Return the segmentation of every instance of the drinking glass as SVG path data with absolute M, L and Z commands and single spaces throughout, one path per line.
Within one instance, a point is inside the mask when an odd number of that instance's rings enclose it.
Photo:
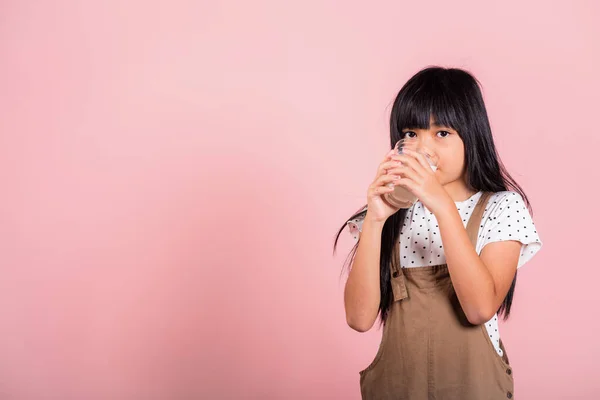
M 416 196 L 406 188 L 389 183 L 389 188 L 394 187 L 394 191 L 384 195 L 384 200 L 394 207 L 399 208 L 409 208 L 418 200 Z M 437 171 L 437 157 L 428 150 L 419 146 L 417 139 L 405 138 L 397 142 L 394 149 L 396 154 L 404 154 L 404 150 L 407 149 L 424 154 L 433 171 Z

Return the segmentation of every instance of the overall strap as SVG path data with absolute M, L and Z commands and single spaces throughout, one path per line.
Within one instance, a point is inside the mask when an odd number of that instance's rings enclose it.
M 408 293 L 406 288 L 406 284 L 405 277 L 402 270 L 400 263 L 400 241 L 396 240 L 393 249 L 393 254 L 391 258 L 391 282 L 393 298 L 393 302 L 398 301 L 408 297 Z
M 492 194 L 491 192 L 483 192 L 468 222 L 466 229 L 469 238 L 473 246 L 476 247 L 478 235 L 483 214 L 487 205 L 488 201 Z
M 408 297 L 405 278 L 403 271 L 400 264 L 400 245 L 399 240 L 396 240 L 393 250 L 392 262 L 390 267 L 391 271 L 391 283 L 394 301 L 398 301 Z M 491 192 L 483 192 L 470 218 L 466 228 L 469 238 L 473 246 L 476 247 L 477 239 L 481 222 L 481 220 L 489 199 L 492 194 Z

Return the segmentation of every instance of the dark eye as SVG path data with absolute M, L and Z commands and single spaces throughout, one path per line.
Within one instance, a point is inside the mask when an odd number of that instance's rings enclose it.
M 439 131 L 438 133 L 438 137 L 442 137 L 443 138 L 448 136 L 452 134 L 451 133 L 447 131 Z
M 408 131 L 406 132 L 405 133 L 405 138 L 414 138 L 418 135 L 414 132 L 412 131 Z

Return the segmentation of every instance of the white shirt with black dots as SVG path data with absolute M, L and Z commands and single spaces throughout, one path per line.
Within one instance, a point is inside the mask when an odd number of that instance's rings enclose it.
M 518 193 L 511 191 L 504 191 L 493 194 L 487 202 L 479 228 L 476 251 L 479 255 L 486 244 L 495 242 L 513 240 L 521 242 L 521 251 L 517 267 L 519 268 L 531 259 L 540 249 L 542 244 L 530 214 L 522 198 Z M 428 210 L 421 202 L 417 201 L 407 212 L 400 234 L 400 256 L 401 266 L 405 268 L 444 264 L 446 263 L 439 227 L 435 215 Z M 465 228 L 473 211 L 483 192 L 478 192 L 465 201 L 455 202 Z M 496 313 L 485 325 L 491 340 L 499 355 L 503 356 L 503 352 L 499 346 L 500 337 L 498 329 L 498 317 Z M 357 241 L 365 218 L 358 218 L 348 222 L 348 230 Z

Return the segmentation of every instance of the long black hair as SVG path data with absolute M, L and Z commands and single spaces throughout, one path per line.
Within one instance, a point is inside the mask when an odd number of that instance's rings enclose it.
M 457 131 L 464 143 L 467 185 L 476 191 L 495 192 L 506 191 L 510 189 L 520 194 L 531 212 L 529 200 L 522 189 L 510 175 L 500 160 L 494 143 L 490 125 L 479 82 L 473 75 L 463 69 L 435 67 L 429 67 L 420 71 L 407 81 L 396 97 L 392 107 L 390 119 L 390 149 L 394 148 L 396 142 L 404 137 L 402 129 L 429 129 L 431 117 L 437 125 L 446 126 Z M 407 209 L 401 209 L 386 220 L 382 232 L 380 262 L 380 297 L 379 314 L 383 325 L 393 298 L 390 277 L 390 266 L 393 261 L 400 265 L 397 244 L 402 223 L 407 213 Z M 517 278 L 516 273 L 512 284 L 498 311 L 506 320 L 510 314 Z M 337 233 L 334 244 L 334 254 L 341 234 L 350 220 L 363 218 L 366 214 L 366 204 L 347 220 Z M 350 266 L 354 259 L 358 245 L 358 241 L 344 263 L 344 267 Z

